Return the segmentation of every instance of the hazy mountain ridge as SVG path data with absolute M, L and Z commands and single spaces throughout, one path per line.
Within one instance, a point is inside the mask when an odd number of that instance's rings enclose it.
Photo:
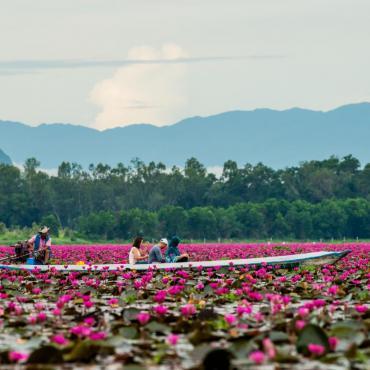
M 133 158 L 138 157 L 146 162 L 151 161 L 161 161 L 169 165 L 183 165 L 187 158 L 194 156 L 207 166 L 221 165 L 228 159 L 236 160 L 241 164 L 262 162 L 275 168 L 294 165 L 303 160 L 322 159 L 334 154 L 340 156 L 352 154 L 364 162 L 370 162 L 370 103 L 348 105 L 326 112 L 296 108 L 280 111 L 269 109 L 258 109 L 251 111 L 232 111 L 206 117 L 193 117 L 185 119 L 173 125 L 158 127 L 148 124 L 133 125 L 100 131 L 87 127 L 68 124 L 42 124 L 34 128 L 18 122 L 0 121 L 0 147 L 9 154 L 15 163 L 23 163 L 25 159 L 34 156 L 40 160 L 43 168 L 56 168 L 63 160 L 77 162 L 86 167 L 88 164 L 101 162 L 113 165 L 119 162 L 128 162 Z
M 0 149 L 0 164 L 2 164 L 11 165 L 12 163 L 11 158 L 5 153 Z

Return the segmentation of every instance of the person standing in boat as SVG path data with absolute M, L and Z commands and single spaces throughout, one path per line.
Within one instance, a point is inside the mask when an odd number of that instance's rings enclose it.
M 168 243 L 168 241 L 166 238 L 162 238 L 159 243 L 159 244 L 153 246 L 150 251 L 149 253 L 149 257 L 148 262 L 151 263 L 162 263 L 166 262 L 166 261 L 162 254 L 167 247 Z
M 181 254 L 180 249 L 179 251 L 178 245 L 180 244 L 180 240 L 178 236 L 173 236 L 170 241 L 168 247 L 165 254 L 165 258 L 167 263 L 188 262 L 189 260 L 189 255 L 186 253 Z
M 37 264 L 48 264 L 51 256 L 51 239 L 49 233 L 50 229 L 46 226 L 44 226 L 39 230 L 38 234 L 34 235 L 31 239 L 28 240 L 28 244 L 30 251 L 34 253 Z
M 147 264 L 148 262 L 148 254 L 142 255 L 140 249 L 142 245 L 143 241 L 143 237 L 139 236 L 135 238 L 129 253 L 129 264 L 133 265 L 136 264 Z

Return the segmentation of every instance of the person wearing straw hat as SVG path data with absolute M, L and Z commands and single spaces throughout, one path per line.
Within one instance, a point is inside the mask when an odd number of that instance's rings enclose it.
M 49 235 L 50 230 L 47 226 L 43 226 L 39 231 L 38 234 L 34 235 L 31 239 L 28 240 L 28 244 L 32 251 L 35 255 L 35 259 L 37 264 L 47 264 L 51 256 L 51 239 Z

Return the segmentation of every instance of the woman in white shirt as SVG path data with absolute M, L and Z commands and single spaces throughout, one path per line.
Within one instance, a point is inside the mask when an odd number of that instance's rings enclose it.
M 143 237 L 136 237 L 133 243 L 129 253 L 129 264 L 133 265 L 136 264 L 147 264 L 148 255 L 147 254 L 143 255 L 141 255 L 140 247 L 141 247 L 143 241 Z

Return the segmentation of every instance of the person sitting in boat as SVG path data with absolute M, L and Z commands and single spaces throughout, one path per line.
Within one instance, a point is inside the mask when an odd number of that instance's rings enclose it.
M 166 238 L 162 238 L 159 243 L 159 244 L 154 245 L 151 249 L 149 253 L 149 257 L 148 262 L 151 263 L 162 263 L 166 262 L 166 261 L 162 254 L 167 247 L 168 243 L 168 241 Z
M 129 253 L 129 264 L 133 265 L 136 264 L 144 264 L 148 263 L 148 254 L 142 255 L 140 249 L 142 245 L 143 241 L 143 237 L 139 236 L 135 238 Z
M 9 247 L 14 248 L 15 257 L 10 258 L 16 263 L 23 263 L 26 261 L 27 257 L 27 242 L 25 245 L 20 241 Z
M 18 241 L 15 245 L 14 247 L 14 251 L 16 256 L 15 261 L 17 263 L 25 263 L 27 259 L 27 256 L 29 253 L 27 246 L 27 242 L 26 240 L 24 244 L 22 241 Z
M 38 234 L 34 235 L 31 239 L 28 240 L 28 245 L 34 254 L 35 258 L 37 264 L 48 264 L 51 256 L 51 239 L 49 235 L 49 229 L 46 225 L 39 230 Z
M 186 253 L 181 254 L 180 249 L 179 251 L 178 245 L 180 244 L 180 240 L 178 236 L 173 236 L 170 241 L 168 247 L 165 254 L 165 258 L 167 263 L 188 262 L 189 260 L 189 255 Z

